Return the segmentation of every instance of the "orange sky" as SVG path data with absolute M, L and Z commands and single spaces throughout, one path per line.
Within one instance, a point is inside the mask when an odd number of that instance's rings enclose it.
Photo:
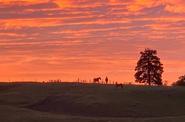
M 185 0 L 40 0 L 0 0 L 0 72 L 0 81 L 19 80 L 44 80 L 60 78 L 69 81 L 75 81 L 77 78 L 89 80 L 97 76 L 109 76 L 113 81 L 126 82 L 134 81 L 134 69 L 139 56 L 139 52 L 147 48 L 157 49 L 162 62 L 164 65 L 164 71 L 165 71 L 163 79 L 171 82 L 176 81 L 179 76 L 185 74 L 185 58 L 184 54 L 185 50 Z

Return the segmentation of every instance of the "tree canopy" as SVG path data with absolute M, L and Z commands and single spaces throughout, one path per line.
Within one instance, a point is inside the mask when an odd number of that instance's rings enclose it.
M 141 83 L 147 83 L 149 85 L 162 85 L 162 77 L 163 69 L 163 65 L 160 61 L 160 59 L 157 55 L 157 51 L 155 50 L 150 49 L 146 49 L 142 52 L 140 52 L 141 55 L 139 61 L 138 60 L 137 65 L 135 69 L 136 73 L 135 74 L 136 82 Z

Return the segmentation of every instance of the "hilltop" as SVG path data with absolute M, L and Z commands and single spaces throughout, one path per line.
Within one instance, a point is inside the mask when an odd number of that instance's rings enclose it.
M 74 122 L 78 121 L 93 122 L 106 121 L 110 120 L 114 122 L 121 121 L 132 122 L 136 120 L 139 122 L 143 122 L 147 121 L 151 122 L 156 121 L 166 122 L 171 121 L 178 122 L 176 121 L 185 122 L 185 89 L 182 87 L 164 87 L 136 86 L 126 85 L 122 88 L 117 88 L 113 85 L 88 84 L 68 83 L 50 83 L 46 84 L 40 83 L 0 83 L 0 112 L 1 114 L 0 121 L 9 121 L 18 122 L 22 120 L 30 122 L 35 121 L 47 121 L 49 122 L 65 120 L 65 121 Z

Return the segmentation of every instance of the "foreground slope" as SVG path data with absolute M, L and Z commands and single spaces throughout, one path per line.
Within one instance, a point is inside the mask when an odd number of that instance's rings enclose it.
M 185 121 L 185 89 L 178 87 L 157 87 L 135 86 L 126 86 L 123 88 L 116 88 L 111 85 L 80 84 L 72 83 L 50 84 L 30 83 L 16 83 L 12 84 L 0 84 L 0 121 L 10 121 L 14 122 L 23 120 L 28 121 L 47 121 L 59 121 L 63 120 L 71 122 L 75 121 L 86 122 L 103 121 L 107 121 L 109 120 L 117 122 L 118 121 L 124 121 L 128 122 L 137 121 L 141 122 L 150 121 L 148 122 L 159 121 L 166 122 L 168 121 L 181 122 Z

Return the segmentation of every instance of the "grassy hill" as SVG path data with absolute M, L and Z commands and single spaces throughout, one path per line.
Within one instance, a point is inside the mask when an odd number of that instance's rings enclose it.
M 68 122 L 123 122 L 121 121 L 128 122 L 185 122 L 185 88 L 181 87 L 159 87 L 137 86 L 124 86 L 124 88 L 117 88 L 112 85 L 82 84 L 70 83 L 46 84 L 36 83 L 0 83 L 0 122 L 57 122 L 61 121 Z

